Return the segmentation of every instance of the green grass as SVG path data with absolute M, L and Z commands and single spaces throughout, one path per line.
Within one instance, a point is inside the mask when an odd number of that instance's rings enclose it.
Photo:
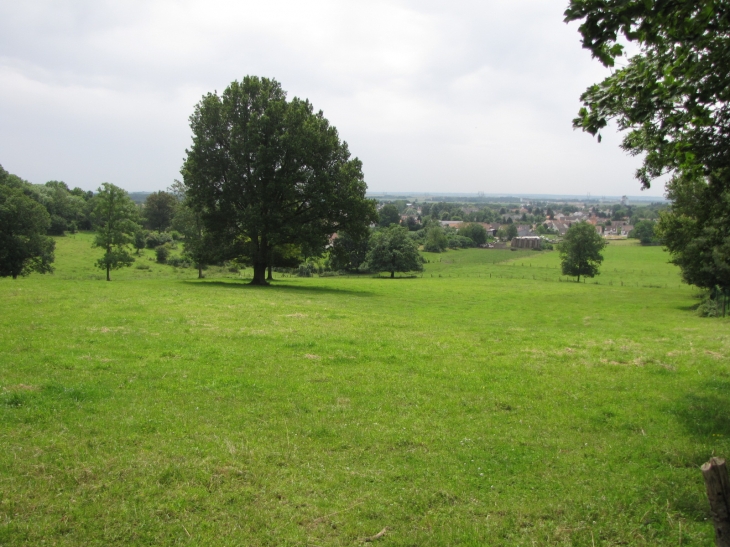
M 98 252 L 89 248 L 90 236 L 58 238 L 56 274 L 0 283 L 0 545 L 352 545 L 388 527 L 380 545 L 710 545 L 713 537 L 699 466 L 712 455 L 728 455 L 730 446 L 730 322 L 696 317 L 694 291 L 684 285 L 660 248 L 610 244 L 600 277 L 578 285 L 559 275 L 557 252 L 467 250 L 431 255 L 422 278 L 394 280 L 356 277 L 278 279 L 272 288 L 255 288 L 223 269 L 211 269 L 209 278 L 198 282 L 195 271 L 154 264 L 150 250 L 139 260 L 152 269 L 113 271 L 111 284 L 92 265 Z

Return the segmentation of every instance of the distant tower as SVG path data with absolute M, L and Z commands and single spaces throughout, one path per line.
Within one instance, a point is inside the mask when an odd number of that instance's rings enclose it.
M 629 201 L 627 196 L 623 195 L 621 199 L 621 205 L 623 206 L 627 206 Z

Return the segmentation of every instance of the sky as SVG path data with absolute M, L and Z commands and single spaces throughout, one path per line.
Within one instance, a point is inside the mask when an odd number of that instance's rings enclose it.
M 580 107 L 580 93 L 609 74 L 581 45 L 577 25 L 562 22 L 567 0 L 274 0 L 253 2 L 245 0 L 26 0 L 0 2 L 0 164 L 8 171 L 37 184 L 56 179 L 90 191 L 107 181 L 130 191 L 165 190 L 177 177 L 192 136 L 187 120 L 201 97 L 249 74 L 277 79 L 290 97 L 307 98 L 336 127 L 354 155 L 362 160 L 365 179 L 372 192 L 453 192 L 498 194 L 663 195 L 660 183 L 642 193 L 634 174 L 642 159 L 629 156 L 618 147 L 622 136 L 608 127 L 600 145 L 589 135 L 572 129 L 571 122 Z

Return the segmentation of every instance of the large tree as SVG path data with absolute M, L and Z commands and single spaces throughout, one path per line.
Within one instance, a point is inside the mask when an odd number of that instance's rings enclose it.
M 274 247 L 297 244 L 305 255 L 313 256 L 323 251 L 333 233 L 344 230 L 355 236 L 364 232 L 369 224 L 377 219 L 373 202 L 365 198 L 366 188 L 359 159 L 351 158 L 347 145 L 320 112 L 315 113 L 310 102 L 296 98 L 287 101 L 285 92 L 276 80 L 247 76 L 241 82 L 233 81 L 221 95 L 209 93 L 199 102 L 190 118 L 193 140 L 181 171 L 190 205 L 199 213 L 207 231 L 230 256 L 246 257 L 252 264 L 254 271 L 252 284 L 266 284 L 266 269 Z
M 25 276 L 32 272 L 44 273 L 53 272 L 53 266 L 55 242 L 45 235 L 50 225 L 50 216 L 43 206 L 24 193 L 20 186 L 11 186 L 7 174 L 0 165 L 0 277 L 11 277 L 16 280 L 18 276 Z
M 407 229 L 397 225 L 392 225 L 388 228 L 383 228 L 374 233 L 370 238 L 369 247 L 365 262 L 361 265 L 361 269 L 367 271 L 389 271 L 391 279 L 395 277 L 395 272 L 401 272 L 422 271 L 424 261 L 418 251 L 418 247 L 414 240 L 410 237 Z
M 110 183 L 103 183 L 94 199 L 93 217 L 98 229 L 92 246 L 104 249 L 104 254 L 96 263 L 97 267 L 106 271 L 106 280 L 110 281 L 110 271 L 131 265 L 135 260 L 129 252 L 129 246 L 135 241 L 135 234 L 140 228 L 137 222 L 138 216 L 137 207 L 124 190 Z
M 591 278 L 598 274 L 599 267 L 603 260 L 601 252 L 606 245 L 606 241 L 598 234 L 594 226 L 586 222 L 579 222 L 572 225 L 565 234 L 563 241 L 559 247 L 559 252 L 561 261 L 562 273 L 569 276 L 576 276 L 579 283 L 581 275 Z

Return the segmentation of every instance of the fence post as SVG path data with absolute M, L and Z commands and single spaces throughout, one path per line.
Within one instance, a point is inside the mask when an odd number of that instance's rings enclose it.
M 730 483 L 727 472 L 725 459 L 713 457 L 700 467 L 705 481 L 706 489 L 715 531 L 715 542 L 718 547 L 730 547 Z

